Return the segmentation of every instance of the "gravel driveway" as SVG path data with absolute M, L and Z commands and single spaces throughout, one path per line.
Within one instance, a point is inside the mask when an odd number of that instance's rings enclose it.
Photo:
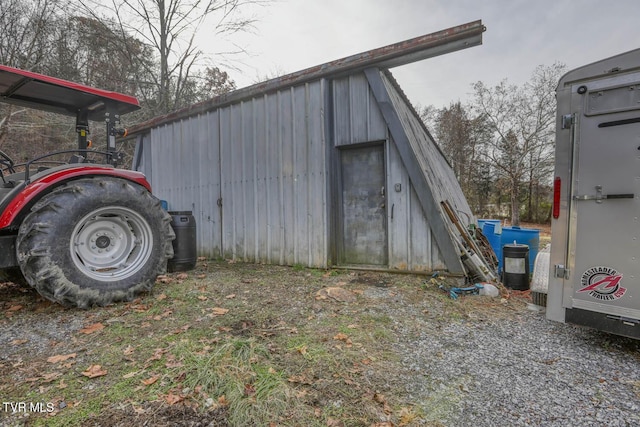
M 401 305 L 408 311 L 394 317 L 404 337 L 398 346 L 406 372 L 395 381 L 405 381 L 408 400 L 427 408 L 434 422 L 454 426 L 640 426 L 640 342 L 583 328 L 547 321 L 543 313 L 523 309 L 501 318 L 470 318 L 439 327 L 420 314 L 431 311 L 428 304 L 418 308 Z

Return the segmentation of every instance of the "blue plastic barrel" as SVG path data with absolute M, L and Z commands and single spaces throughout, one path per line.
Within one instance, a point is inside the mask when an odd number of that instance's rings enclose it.
M 501 223 L 501 220 L 493 219 L 478 219 L 478 225 L 481 230 L 483 230 L 483 234 L 484 232 L 484 224 L 488 223 L 499 224 Z
M 529 247 L 529 265 L 531 266 L 535 264 L 535 259 L 539 249 L 539 229 L 528 229 L 515 226 L 511 227 L 502 227 L 501 246 L 503 247 L 508 244 L 512 244 L 514 243 L 526 245 Z
M 501 234 L 496 234 L 495 232 L 496 224 L 492 222 L 485 222 L 483 226 L 482 231 L 485 236 L 489 242 L 498 260 L 498 270 L 501 271 L 502 257 Z

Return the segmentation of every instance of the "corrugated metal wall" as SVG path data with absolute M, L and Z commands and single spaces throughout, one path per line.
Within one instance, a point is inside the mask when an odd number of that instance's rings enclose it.
M 139 169 L 146 173 L 157 196 L 169 202 L 169 209 L 174 211 L 191 210 L 195 216 L 198 232 L 197 253 L 202 256 L 227 258 L 253 262 L 268 262 L 292 265 L 297 264 L 319 267 L 327 266 L 328 243 L 325 132 L 324 106 L 325 102 L 325 79 L 232 104 L 197 116 L 153 128 L 143 139 L 143 157 Z
M 416 271 L 438 270 L 446 267 L 407 172 L 364 74 L 355 74 L 329 82 L 324 79 L 245 100 L 184 119 L 154 127 L 142 137 L 142 155 L 139 170 L 147 174 L 156 196 L 167 201 L 171 211 L 193 211 L 198 231 L 197 251 L 200 256 L 217 257 L 246 261 L 325 267 L 332 261 L 330 239 L 342 239 L 339 231 L 330 235 L 329 209 L 340 210 L 338 194 L 329 194 L 330 183 L 337 171 L 330 172 L 330 152 L 369 142 L 384 143 L 389 268 Z M 332 100 L 332 122 L 329 127 L 325 111 L 328 99 Z M 329 140 L 325 138 L 325 129 L 332 129 Z

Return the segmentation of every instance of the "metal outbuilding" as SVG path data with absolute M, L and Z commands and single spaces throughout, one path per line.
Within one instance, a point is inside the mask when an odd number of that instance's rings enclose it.
M 333 265 L 412 271 L 442 271 L 463 274 L 459 237 L 440 203 L 447 200 L 465 226 L 474 219 L 451 167 L 388 69 L 483 43 L 481 20 L 331 62 L 244 88 L 138 125 L 129 131 L 137 140 L 133 168 L 146 174 L 156 195 L 168 202 L 169 210 L 192 211 L 197 223 L 197 253 L 201 256 L 253 262 L 322 267 Z

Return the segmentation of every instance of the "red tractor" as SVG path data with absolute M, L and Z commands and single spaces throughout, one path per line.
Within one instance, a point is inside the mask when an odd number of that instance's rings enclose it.
M 117 168 L 116 138 L 126 132 L 118 127 L 120 115 L 140 109 L 136 98 L 0 65 L 0 97 L 3 102 L 77 117 L 78 148 L 50 153 L 18 164 L 8 155 L 0 150 L 0 279 L 31 285 L 46 299 L 65 305 L 84 308 L 132 299 L 136 294 L 151 289 L 157 276 L 166 271 L 167 260 L 173 256 L 171 216 L 162 209 L 160 201 L 152 195 L 149 183 L 141 173 Z M 88 148 L 88 126 L 90 120 L 106 120 L 107 149 L 103 152 Z M 69 158 L 64 164 L 51 160 L 61 155 Z

